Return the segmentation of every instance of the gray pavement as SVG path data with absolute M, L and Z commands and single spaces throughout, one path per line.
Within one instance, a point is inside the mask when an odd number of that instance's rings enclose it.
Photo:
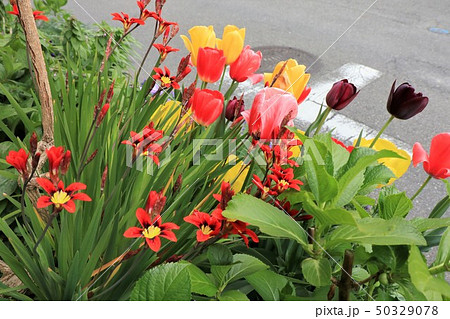
M 395 120 L 385 133 L 411 146 L 416 142 L 421 142 L 427 150 L 432 137 L 438 133 L 450 131 L 450 107 L 448 102 L 450 95 L 450 34 L 431 32 L 430 28 L 450 29 L 450 0 L 378 0 L 362 0 L 358 1 L 344 0 L 230 0 L 226 1 L 210 0 L 167 0 L 162 16 L 167 20 L 180 23 L 180 34 L 187 34 L 187 30 L 195 25 L 214 25 L 217 34 L 220 38 L 224 25 L 231 24 L 246 28 L 246 43 L 257 48 L 266 47 L 261 53 L 267 52 L 261 71 L 270 71 L 278 60 L 276 55 L 282 58 L 283 50 L 270 50 L 271 47 L 290 47 L 283 51 L 292 53 L 299 63 L 309 66 L 319 57 L 321 57 L 310 69 L 312 85 L 346 63 L 358 63 L 380 71 L 382 76 L 364 87 L 355 101 L 340 113 L 374 129 L 379 129 L 387 119 L 386 102 L 392 82 L 397 79 L 398 84 L 407 81 L 431 100 L 422 113 L 407 121 Z M 69 0 L 66 8 L 82 21 L 91 24 L 97 21 L 106 20 L 112 25 L 120 26 L 120 22 L 111 21 L 110 13 L 123 11 L 136 16 L 138 11 L 134 0 Z M 428 215 L 435 203 L 445 195 L 443 183 L 433 180 L 416 200 L 411 217 Z M 405 189 L 408 195 L 412 195 L 426 177 L 421 167 L 412 169 L 397 183 L 400 189 Z M 152 27 L 138 28 L 133 35 L 144 44 L 137 52 L 142 55 L 152 36 Z M 166 63 L 170 66 L 175 66 L 180 57 L 187 53 L 182 42 L 178 36 L 170 45 L 181 49 L 181 53 L 169 55 Z M 151 70 L 150 62 L 145 68 Z

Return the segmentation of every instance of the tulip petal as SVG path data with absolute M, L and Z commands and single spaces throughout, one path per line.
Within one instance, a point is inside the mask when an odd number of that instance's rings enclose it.
M 413 147 L 413 156 L 412 160 L 413 162 L 413 166 L 416 167 L 419 163 L 426 162 L 429 160 L 427 152 L 424 149 L 420 143 L 415 143 Z

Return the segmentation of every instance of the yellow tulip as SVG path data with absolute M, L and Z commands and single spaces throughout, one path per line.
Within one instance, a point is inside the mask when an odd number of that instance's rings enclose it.
M 222 39 L 216 39 L 216 45 L 218 49 L 223 50 L 224 54 L 226 58 L 226 64 L 229 65 L 236 61 L 242 51 L 244 46 L 245 34 L 245 28 L 240 29 L 233 25 L 227 25 L 224 29 Z
M 241 161 L 239 162 L 238 162 L 229 169 L 226 173 L 222 179 L 222 181 L 224 181 L 229 183 L 233 183 L 231 187 L 236 193 L 241 191 L 248 173 L 250 167 L 246 167 L 244 170 L 244 165 L 242 161 Z M 230 161 L 234 161 L 237 159 L 236 155 L 229 155 L 227 161 L 227 165 Z M 243 170 L 242 172 L 240 171 Z
M 286 63 L 285 69 L 272 86 L 272 87 L 279 88 L 288 92 L 295 96 L 298 101 L 300 97 L 305 89 L 310 78 L 310 74 L 305 74 L 306 67 L 303 65 L 299 65 L 295 59 L 291 59 L 279 62 L 274 69 L 273 73 L 264 73 L 264 82 L 271 86 L 273 81 L 276 76 L 280 71 L 283 65 Z
M 190 35 L 191 39 L 190 41 L 185 35 L 180 35 L 185 45 L 187 50 L 191 53 L 191 60 L 194 66 L 198 65 L 197 64 L 197 60 L 198 52 L 199 48 L 210 47 L 215 49 L 216 43 L 216 36 L 214 31 L 213 26 L 195 26 L 188 31 Z
M 393 172 L 396 177 L 395 178 L 391 178 L 387 185 L 391 184 L 397 179 L 401 177 L 408 170 L 411 160 L 410 155 L 405 151 L 400 149 L 393 143 L 388 140 L 379 138 L 373 147 L 376 151 L 387 150 L 393 151 L 406 159 L 394 158 L 382 158 L 377 161 L 383 164 L 387 167 Z M 359 146 L 365 147 L 369 147 L 373 140 L 374 139 L 367 140 L 362 138 Z M 356 140 L 353 144 L 356 145 Z

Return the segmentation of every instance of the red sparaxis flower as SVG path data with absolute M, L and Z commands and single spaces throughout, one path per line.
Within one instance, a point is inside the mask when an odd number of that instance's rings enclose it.
M 6 157 L 6 162 L 14 167 L 23 177 L 25 180 L 28 176 L 28 174 L 27 163 L 29 155 L 24 149 L 20 149 L 18 152 L 11 150 L 7 156 Z
M 180 89 L 180 85 L 175 81 L 175 76 L 170 77 L 170 71 L 165 65 L 164 67 L 164 71 L 156 66 L 153 71 L 157 73 L 151 77 L 155 80 L 157 80 L 161 82 L 160 86 L 164 88 L 169 88 L 171 87 L 175 89 Z
M 41 13 L 43 13 L 43 11 L 34 11 L 33 14 L 35 20 L 40 20 L 49 21 L 48 17 L 47 17 Z M 18 7 L 15 3 L 13 6 L 13 11 L 7 11 L 7 13 L 14 15 L 19 16 L 19 12 Z
M 157 14 L 157 13 L 150 11 L 146 9 L 141 12 L 140 20 L 144 21 L 145 22 L 148 18 L 152 18 L 159 21 L 160 19 L 160 18 Z
M 48 156 L 49 167 L 50 179 L 56 184 L 59 178 L 58 176 L 59 174 L 59 169 L 61 162 L 63 159 L 65 154 L 64 153 L 64 149 L 62 146 L 58 147 L 52 146 L 52 147 L 46 150 L 47 158 Z
M 150 121 L 150 124 L 143 129 L 142 133 L 137 133 L 133 131 L 130 132 L 131 140 L 122 141 L 122 144 L 130 145 L 134 148 L 134 152 L 133 156 L 134 160 L 138 155 L 147 156 L 151 158 L 159 166 L 159 160 L 157 156 L 162 150 L 161 146 L 155 143 L 163 137 L 163 130 L 154 130 L 154 123 Z
M 42 14 L 43 13 L 45 12 L 41 11 L 34 11 L 33 14 L 35 20 L 38 20 L 49 21 L 48 17 Z
M 46 178 L 36 178 L 36 182 L 46 191 L 49 196 L 41 196 L 38 200 L 37 204 L 37 208 L 44 208 L 53 205 L 58 212 L 65 208 L 69 213 L 74 213 L 76 209 L 75 205 L 74 200 L 91 201 L 91 198 L 87 195 L 83 193 L 74 193 L 78 191 L 86 189 L 86 185 L 82 183 L 73 183 L 65 188 L 63 182 L 59 181 L 56 187 L 52 181 Z
M 350 153 L 353 151 L 354 147 L 354 146 L 351 145 L 349 146 L 346 145 L 341 141 L 332 137 L 331 139 L 337 144 L 343 147 L 344 148 Z
M 208 83 L 212 83 L 217 82 L 220 78 L 223 72 L 225 66 L 226 58 L 222 50 L 207 47 L 205 48 L 199 48 L 197 60 L 197 70 L 199 78 L 203 81 Z
M 159 14 L 157 20 L 159 23 L 159 25 L 155 35 L 156 39 L 157 38 L 161 35 L 167 31 L 165 30 L 169 28 L 172 26 L 177 26 L 179 25 L 175 22 L 173 22 L 167 21 L 161 18 Z M 163 43 L 166 44 L 167 42 Z
M 149 248 L 155 252 L 159 251 L 161 247 L 161 241 L 160 236 L 174 242 L 178 241 L 173 231 L 179 229 L 179 226 L 174 223 L 169 222 L 165 223 L 162 223 L 160 214 L 158 215 L 152 220 L 149 214 L 142 208 L 138 208 L 136 211 L 136 217 L 143 228 L 135 227 L 131 227 L 124 232 L 123 236 L 129 238 L 144 238 Z
M 129 18 L 129 15 L 125 13 L 121 12 L 121 14 L 117 13 L 112 13 L 113 19 L 111 20 L 116 20 L 122 22 L 124 30 L 124 33 L 126 33 L 130 28 L 132 26 L 135 24 L 144 25 L 145 23 L 143 20 L 135 18 Z
M 208 126 L 215 122 L 222 113 L 224 105 L 224 98 L 221 92 L 207 89 L 201 89 L 197 88 L 194 93 L 192 97 L 192 107 L 191 105 L 194 120 L 199 124 L 204 126 Z
M 166 58 L 169 52 L 175 52 L 179 51 L 179 49 L 170 47 L 170 46 L 165 45 L 161 44 L 153 44 L 153 48 L 154 46 L 158 51 L 160 55 L 160 62 L 162 63 Z
M 299 180 L 294 179 L 294 173 L 292 168 L 288 168 L 284 169 L 280 166 L 274 163 L 273 168 L 269 169 L 274 173 L 269 175 L 268 176 L 268 180 L 275 182 L 275 186 L 271 187 L 271 191 L 276 192 L 277 196 L 283 192 L 288 189 L 294 189 L 298 191 L 300 190 L 300 186 L 304 184 Z
M 194 225 L 200 229 L 196 232 L 197 242 L 204 242 L 220 233 L 221 227 L 221 222 L 215 217 L 203 212 L 197 211 L 199 210 L 194 210 L 192 214 L 183 218 L 185 221 Z
M 248 44 L 242 51 L 237 60 L 230 65 L 230 77 L 234 80 L 238 82 L 243 82 L 247 80 L 251 76 L 260 68 L 261 61 L 262 59 L 262 55 L 260 51 L 254 52 Z
M 252 183 L 259 189 L 260 193 L 261 193 L 260 198 L 264 200 L 265 199 L 270 195 L 272 195 L 270 189 L 270 180 L 267 180 L 264 184 L 261 180 L 255 173 L 253 176 Z
M 413 147 L 413 156 L 412 160 L 415 168 L 419 163 L 423 163 L 423 167 L 426 173 L 434 178 L 439 179 L 445 179 L 450 177 L 450 133 L 442 133 L 433 137 L 431 144 L 429 156 L 420 143 L 415 143 Z

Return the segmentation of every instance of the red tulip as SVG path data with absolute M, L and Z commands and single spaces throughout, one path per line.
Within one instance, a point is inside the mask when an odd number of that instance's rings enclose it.
M 390 114 L 396 118 L 405 120 L 410 118 L 416 115 L 424 110 L 428 103 L 428 97 L 424 97 L 422 93 L 415 93 L 415 89 L 408 83 L 404 83 L 400 85 L 396 90 L 395 87 L 396 82 L 394 81 L 387 104 L 387 109 Z
M 296 116 L 298 112 L 298 107 L 297 102 L 294 96 L 278 88 L 266 87 L 260 91 L 255 97 L 254 101 L 250 110 L 248 110 L 241 112 L 249 127 L 249 133 L 258 139 L 275 139 L 279 137 L 281 126 L 284 124 L 292 125 L 292 121 Z
M 243 50 L 236 61 L 230 65 L 230 77 L 234 80 L 238 82 L 244 82 L 258 70 L 260 66 L 262 58 L 262 55 L 260 51 L 256 52 L 256 53 L 247 45 Z
M 412 159 L 414 167 L 423 162 L 423 167 L 426 172 L 431 176 L 437 179 L 447 179 L 450 175 L 450 133 L 442 133 L 435 136 L 432 140 L 430 150 L 429 156 L 420 143 L 415 143 L 413 147 L 413 159 Z
M 213 83 L 219 80 L 223 72 L 225 66 L 226 58 L 224 55 L 222 50 L 215 49 L 206 47 L 208 48 L 200 48 L 198 53 L 197 62 L 197 70 L 199 78 L 204 82 Z
M 204 126 L 208 126 L 215 122 L 222 112 L 224 105 L 224 97 L 219 91 L 215 91 L 207 89 L 202 90 L 197 88 L 194 93 L 192 100 L 192 107 L 193 117 L 195 121 L 199 124 Z
M 328 93 L 326 97 L 326 102 L 329 107 L 335 110 L 340 110 L 346 107 L 358 94 L 356 87 L 351 83 L 349 83 L 347 79 L 343 79 L 343 80 L 336 82 Z

